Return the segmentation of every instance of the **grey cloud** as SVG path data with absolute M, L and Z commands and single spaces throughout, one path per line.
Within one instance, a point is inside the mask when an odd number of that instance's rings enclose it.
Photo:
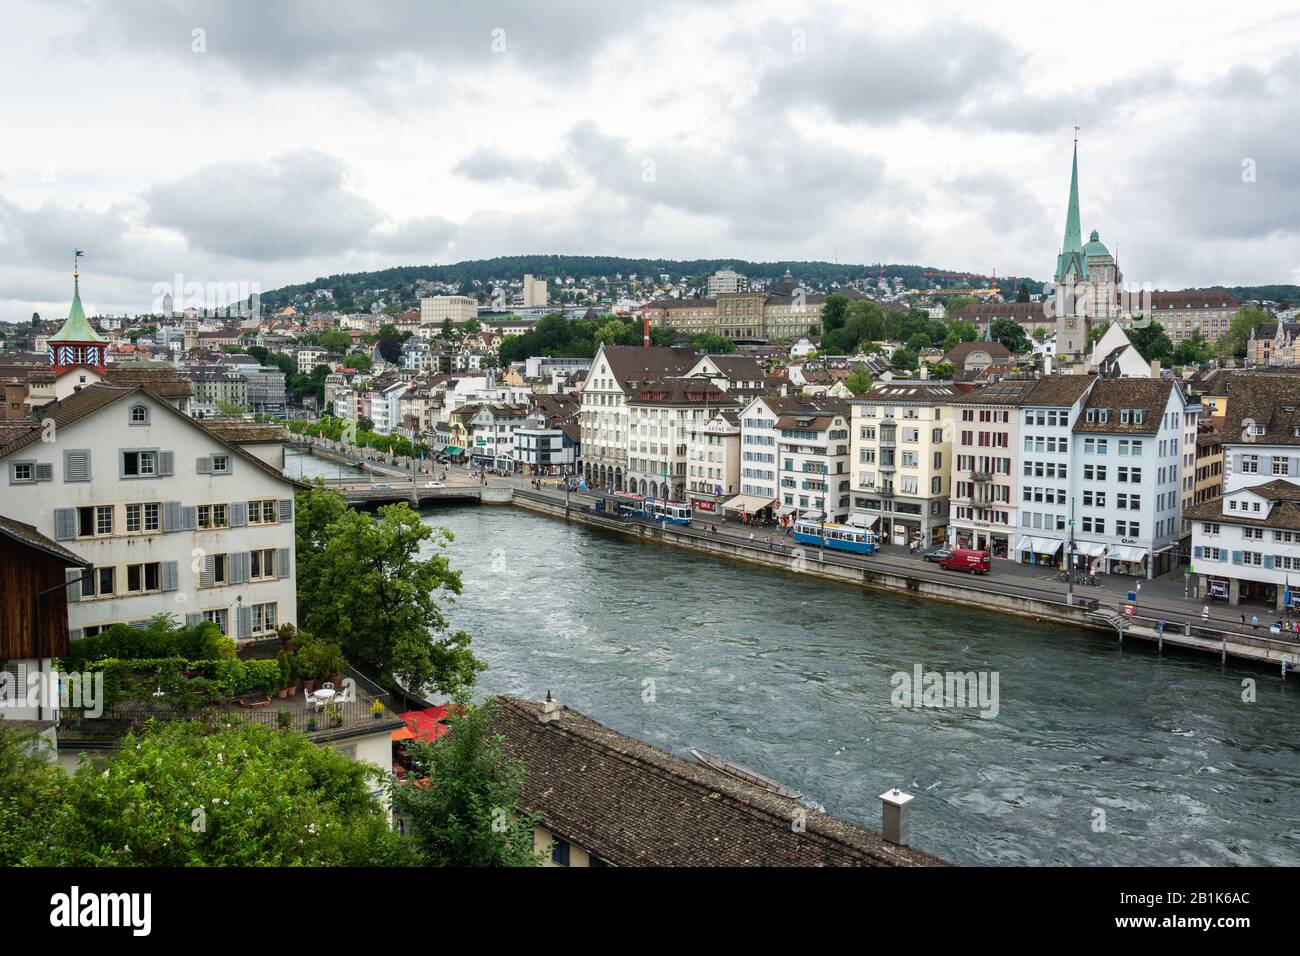
M 546 160 L 509 156 L 489 147 L 479 147 L 457 163 L 452 171 L 478 182 L 511 181 L 546 188 L 560 188 L 570 184 L 571 179 L 567 166 L 558 159 Z
M 172 183 L 152 187 L 145 195 L 148 222 L 180 232 L 192 248 L 246 260 L 279 260 L 339 253 L 359 245 L 383 217 L 374 204 L 345 186 L 343 162 L 319 151 L 305 150 L 283 154 L 268 162 L 224 162 L 207 165 Z
M 422 256 L 421 261 L 427 262 L 439 260 L 458 233 L 460 226 L 438 215 L 428 215 L 403 221 L 388 229 L 378 229 L 371 235 L 369 245 L 376 250 L 393 254 Z
M 387 69 L 421 66 L 510 63 L 561 77 L 588 63 L 610 38 L 632 31 L 650 11 L 673 6 L 667 2 L 640 2 L 633 11 L 621 4 L 552 0 L 544 4 L 520 0 L 503 0 L 490 6 L 456 0 L 350 0 L 346 3 L 305 0 L 174 0 L 160 3 L 147 0 L 96 0 L 74 4 L 80 28 L 68 43 L 125 49 L 206 68 L 208 60 L 219 61 L 252 78 L 273 78 L 279 82 L 322 81 L 353 85 Z M 205 31 L 206 50 L 201 59 L 191 51 L 191 34 L 196 28 Z M 493 42 L 504 43 L 504 51 L 494 52 Z
M 1023 55 L 1004 38 L 976 25 L 951 22 L 899 37 L 840 28 L 833 17 L 822 18 L 823 28 L 806 31 L 806 53 L 786 53 L 761 76 L 757 97 L 761 109 L 821 107 L 839 121 L 876 123 L 916 117 L 949 116 L 966 104 L 1015 77 Z M 777 32 L 772 26 L 765 33 Z

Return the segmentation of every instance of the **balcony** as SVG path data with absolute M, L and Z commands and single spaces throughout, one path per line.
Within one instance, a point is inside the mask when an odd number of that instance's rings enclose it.
M 990 471 L 983 471 L 973 470 L 971 473 L 972 480 L 977 483 L 986 483 L 992 481 L 994 478 L 994 474 Z

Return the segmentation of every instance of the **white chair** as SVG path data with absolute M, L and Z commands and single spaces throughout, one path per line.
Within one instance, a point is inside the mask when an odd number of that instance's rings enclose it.
M 320 689 L 325 690 L 329 690 L 333 691 L 335 689 L 332 682 L 327 681 L 322 684 Z
M 323 706 L 322 702 L 317 700 L 313 695 L 304 688 L 305 706 L 312 708 L 314 710 L 320 710 Z

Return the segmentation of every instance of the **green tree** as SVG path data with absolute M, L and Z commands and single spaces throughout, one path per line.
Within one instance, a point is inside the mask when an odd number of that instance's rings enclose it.
M 840 293 L 832 293 L 826 297 L 821 310 L 821 324 L 823 331 L 827 333 L 842 328 L 846 320 L 846 315 L 848 307 L 848 299 Z
M 298 521 L 314 523 L 298 529 L 299 617 L 304 628 L 324 640 L 339 644 L 354 665 L 383 680 L 398 680 L 410 688 L 448 694 L 473 683 L 485 665 L 472 655 L 468 633 L 451 630 L 438 600 L 445 594 L 460 594 L 462 580 L 441 551 L 453 536 L 445 529 L 435 530 L 421 521 L 419 514 L 404 503 L 381 507 L 376 515 L 344 508 L 340 514 L 337 501 L 319 503 L 313 497 L 338 494 L 319 487 L 298 493 Z M 421 557 L 431 546 L 432 554 Z
M 736 351 L 737 346 L 733 340 L 713 333 L 702 333 L 691 337 L 691 344 L 695 351 L 711 354 L 724 354 Z
M 412 837 L 426 866 L 484 867 L 538 866 L 543 860 L 534 850 L 533 831 L 536 821 L 520 812 L 524 775 L 522 763 L 502 752 L 501 737 L 492 735 L 491 722 L 497 704 L 492 699 L 477 707 L 460 696 L 448 731 L 432 743 L 410 741 L 405 747 L 414 764 L 412 778 L 394 790 L 394 804 L 412 828 Z
M 217 400 L 216 407 L 217 416 L 221 418 L 240 418 L 246 413 L 247 408 L 239 403 L 226 400 Z
M 1031 301 L 1029 289 L 1026 283 L 1022 282 L 1017 293 L 1016 302 L 1021 303 L 1027 303 Z
M 1260 325 L 1271 320 L 1269 313 L 1259 306 L 1246 306 L 1239 309 L 1228 329 L 1218 341 L 1219 356 L 1225 360 L 1231 358 L 1244 359 L 1247 351 L 1247 344 L 1253 331 Z
M 965 320 L 955 320 L 948 324 L 944 339 L 943 346 L 946 352 L 959 344 L 965 342 L 975 341 L 978 336 L 978 331 L 973 324 Z
M 257 359 L 258 363 L 264 366 L 269 364 L 270 352 L 265 347 L 258 345 L 248 346 L 247 353 Z
M 1173 363 L 1179 365 L 1193 365 L 1198 366 L 1205 363 L 1212 357 L 1214 349 L 1213 344 L 1204 339 L 1198 330 L 1180 342 L 1175 349 L 1172 358 Z
M 991 332 L 992 339 L 1003 345 L 1015 355 L 1029 351 L 1031 346 L 1022 326 L 1013 319 L 997 319 L 992 323 Z
M 1159 322 L 1153 321 L 1144 327 L 1131 328 L 1127 332 L 1130 342 L 1143 358 L 1149 362 L 1155 360 L 1167 362 L 1173 357 L 1174 346 Z
M 871 390 L 873 386 L 873 381 L 871 375 L 864 366 L 858 365 L 845 380 L 845 386 L 855 395 L 863 394 Z
M 370 371 L 373 367 L 373 363 L 369 356 L 361 352 L 353 352 L 345 357 L 343 362 L 344 366 L 359 371 Z
M 237 720 L 220 729 L 194 722 L 153 723 L 138 736 L 128 735 L 107 765 L 86 761 L 64 785 L 58 802 L 39 818 L 47 830 L 44 840 L 30 850 L 23 862 L 48 866 L 341 866 L 391 866 L 417 863 L 412 846 L 390 829 L 385 811 L 371 793 L 384 771 L 313 743 L 304 735 Z
M 343 353 L 351 346 L 351 339 L 345 332 L 338 330 L 329 330 L 320 334 L 317 340 L 317 344 L 332 353 Z

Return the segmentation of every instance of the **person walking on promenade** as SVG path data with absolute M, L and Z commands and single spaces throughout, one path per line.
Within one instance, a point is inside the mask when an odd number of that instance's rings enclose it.
M 1252 615 L 1251 625 L 1253 630 L 1258 630 L 1259 620 L 1257 615 Z
M 1202 616 L 1203 622 L 1208 622 L 1209 619 L 1210 609 L 1208 604 L 1203 606 L 1201 617 Z M 1243 617 L 1244 620 L 1244 614 Z

